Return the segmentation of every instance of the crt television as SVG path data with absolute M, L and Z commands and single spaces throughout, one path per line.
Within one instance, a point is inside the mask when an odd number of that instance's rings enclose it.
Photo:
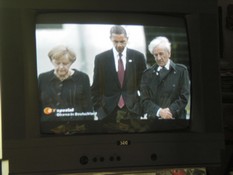
M 221 152 L 223 148 L 223 142 L 221 109 L 220 82 L 218 64 L 218 45 L 217 2 L 209 0 L 205 1 L 194 1 L 187 3 L 183 0 L 174 2 L 170 0 L 145 2 L 128 0 L 123 3 L 115 2 L 86 0 L 88 1 L 70 0 L 33 2 L 25 0 L 20 3 L 13 1 L 1 1 L 0 54 L 1 58 L 1 89 L 3 136 L 3 160 L 9 160 L 9 170 L 11 174 L 56 174 L 82 172 L 116 171 L 131 169 L 135 170 L 180 167 L 218 167 L 221 163 Z M 129 34 L 129 46 L 144 53 L 148 68 L 154 64 L 154 59 L 148 52 L 147 45 L 154 37 L 162 35 L 168 37 L 172 43 L 172 56 L 175 62 L 184 64 L 188 68 L 190 80 L 190 100 L 186 107 L 187 115 L 185 119 L 179 120 L 149 120 L 143 115 L 139 122 L 147 128 L 137 132 L 124 132 L 112 131 L 110 126 L 108 132 L 104 132 L 100 129 L 102 125 L 101 120 L 95 118 L 91 121 L 81 121 L 82 126 L 88 125 L 91 129 L 83 132 L 79 130 L 73 134 L 58 134 L 51 132 L 51 127 L 60 126 L 64 121 L 46 121 L 41 119 L 40 110 L 40 97 L 38 87 L 38 75 L 51 69 L 47 54 L 50 49 L 57 44 L 67 44 L 77 53 L 77 63 L 74 67 L 88 74 L 91 83 L 92 83 L 93 63 L 94 55 L 110 47 L 107 43 L 109 38 L 109 27 L 116 24 L 124 26 Z M 71 123 L 78 122 L 72 119 Z M 92 51 L 88 51 L 90 46 Z

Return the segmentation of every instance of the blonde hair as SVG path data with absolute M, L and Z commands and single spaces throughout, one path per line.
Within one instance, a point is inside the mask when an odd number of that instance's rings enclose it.
M 69 48 L 65 46 L 61 45 L 55 47 L 49 51 L 48 56 L 52 62 L 52 60 L 57 60 L 63 56 L 66 56 L 70 61 L 72 63 L 76 60 L 76 56 L 74 52 Z

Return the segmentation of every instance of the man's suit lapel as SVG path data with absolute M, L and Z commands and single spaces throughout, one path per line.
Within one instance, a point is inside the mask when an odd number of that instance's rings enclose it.
M 113 50 L 110 50 L 109 55 L 107 59 L 107 62 L 105 66 L 107 66 L 109 70 L 109 72 L 108 70 L 109 74 L 113 76 L 113 82 L 116 82 L 117 86 L 121 87 L 120 83 L 118 79 L 118 74 L 116 70 L 115 63 L 114 59 Z
M 134 59 L 132 53 L 129 49 L 127 49 L 126 54 L 126 64 L 125 73 L 123 87 L 125 87 L 128 80 L 130 79 L 129 76 L 132 77 L 134 73 L 133 71 L 135 71 L 134 67 L 135 65 Z
M 159 73 L 157 70 L 158 70 L 158 66 L 156 66 L 158 65 L 154 66 L 153 70 L 152 75 L 154 78 L 151 80 L 153 81 L 152 84 L 155 88 L 156 85 L 156 89 L 158 85 L 159 86 L 161 82 L 160 80 Z
M 170 68 L 168 71 L 167 69 L 163 77 L 163 79 L 162 77 L 161 79 L 159 74 L 161 73 L 157 72 L 158 69 L 158 65 L 155 66 L 155 70 L 157 73 L 155 74 L 157 75 L 156 80 L 157 81 L 159 82 L 159 86 L 161 84 L 162 80 L 166 79 L 168 75 L 169 73 L 170 75 L 171 70 L 171 66 L 170 64 Z

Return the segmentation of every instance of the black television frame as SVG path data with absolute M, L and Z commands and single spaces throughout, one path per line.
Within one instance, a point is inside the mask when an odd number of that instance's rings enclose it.
M 217 2 L 210 0 L 203 1 L 199 0 L 188 3 L 184 0 L 165 0 L 156 2 L 150 0 L 146 2 L 127 0 L 121 4 L 102 0 L 98 1 L 88 0 L 84 2 L 80 0 L 59 0 L 55 2 L 24 0 L 20 3 L 15 0 L 3 0 L 0 5 L 1 11 L 0 33 L 1 51 L 0 55 L 1 71 L 1 88 L 3 135 L 3 160 L 9 160 L 10 174 L 53 174 L 73 172 L 106 171 L 133 169 L 169 168 L 176 167 L 215 167 L 221 165 L 221 152 L 224 147 L 222 126 L 220 81 L 218 61 L 219 57 L 218 47 Z M 113 16 L 122 13 L 134 14 L 177 15 L 183 15 L 187 21 L 192 71 L 192 123 L 189 131 L 171 132 L 164 132 L 136 134 L 81 135 L 68 137 L 44 137 L 39 134 L 39 126 L 38 119 L 33 118 L 38 111 L 36 99 L 37 99 L 36 56 L 34 32 L 35 32 L 36 16 L 42 13 L 65 13 L 68 12 L 89 12 L 111 14 L 113 21 L 117 22 Z

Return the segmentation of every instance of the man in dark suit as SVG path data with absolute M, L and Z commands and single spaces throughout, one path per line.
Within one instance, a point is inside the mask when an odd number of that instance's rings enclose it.
M 169 40 L 165 37 L 158 37 L 151 41 L 148 47 L 150 52 L 155 58 L 156 64 L 150 68 L 146 70 L 143 74 L 141 84 L 141 100 L 143 105 L 144 111 L 148 118 L 174 119 L 186 119 L 186 112 L 185 108 L 188 103 L 190 94 L 190 84 L 188 71 L 186 66 L 180 64 L 176 64 L 170 59 L 171 53 L 171 48 Z
M 128 39 L 126 31 L 123 27 L 118 25 L 112 27 L 110 31 L 110 39 L 112 42 L 114 47 L 111 49 L 99 54 L 95 56 L 94 71 L 94 77 L 92 87 L 92 97 L 94 108 L 97 113 L 99 120 L 115 122 L 122 119 L 139 118 L 141 115 L 141 111 L 139 94 L 139 89 L 141 78 L 142 73 L 146 68 L 145 59 L 144 55 L 140 52 L 126 47 L 127 45 Z

